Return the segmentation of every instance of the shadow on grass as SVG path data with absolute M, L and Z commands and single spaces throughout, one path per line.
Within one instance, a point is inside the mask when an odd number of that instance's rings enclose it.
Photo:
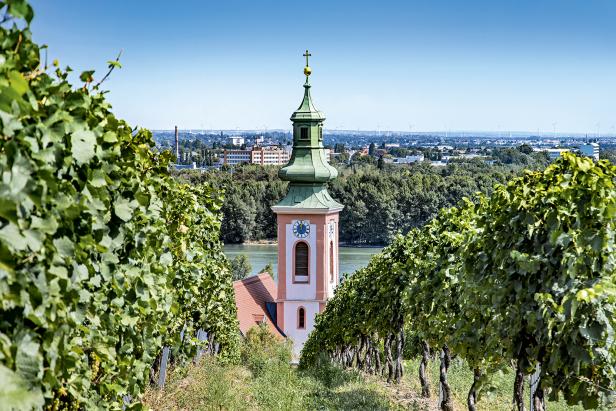
M 321 357 L 314 366 L 307 369 L 298 370 L 298 374 L 305 380 L 310 380 L 314 381 L 304 400 L 305 409 L 348 410 L 389 410 L 401 408 L 392 402 L 385 392 L 376 384 L 367 380 L 357 371 L 344 369 L 331 363 L 326 357 Z
M 388 410 L 393 409 L 387 397 L 378 393 L 374 389 L 357 387 L 333 392 L 329 390 L 318 391 L 312 393 L 307 409 L 354 410 Z
M 302 375 L 314 378 L 316 380 L 329 389 L 333 389 L 348 384 L 360 381 L 361 377 L 358 372 L 351 370 L 345 370 L 334 364 L 325 357 L 320 357 L 314 367 L 299 371 Z

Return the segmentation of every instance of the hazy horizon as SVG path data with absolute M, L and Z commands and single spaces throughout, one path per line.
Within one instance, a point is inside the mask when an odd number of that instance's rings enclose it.
M 407 130 L 378 130 L 356 129 L 335 129 L 324 127 L 323 129 L 325 134 L 346 133 L 355 133 L 366 134 L 370 133 L 411 135 L 444 135 L 448 134 L 452 137 L 460 136 L 483 137 L 488 136 L 493 137 L 500 136 L 504 138 L 513 137 L 522 137 L 535 136 L 547 138 L 552 137 L 558 138 L 567 137 L 581 138 L 582 137 L 594 138 L 598 136 L 603 138 L 610 137 L 616 137 L 615 133 L 602 133 L 598 135 L 596 132 L 574 132 L 560 131 L 555 133 L 548 131 L 507 130 L 414 130 L 411 132 Z M 184 128 L 178 127 L 178 132 L 189 133 L 201 132 L 214 133 L 218 133 L 223 132 L 228 134 L 237 133 L 255 133 L 282 132 L 291 133 L 293 128 L 260 129 L 216 128 L 211 129 L 189 128 Z M 152 127 L 151 132 L 174 132 L 174 128 L 169 128 L 153 129 Z
M 229 1 L 225 2 L 188 1 L 176 6 L 168 3 L 112 0 L 102 3 L 84 3 L 77 0 L 34 1 L 33 39 L 49 45 L 49 61 L 56 58 L 76 71 L 95 68 L 99 79 L 106 70 L 106 62 L 123 50 L 122 69 L 115 71 L 105 86 L 116 113 L 134 125 L 154 129 L 172 129 L 175 124 L 184 129 L 288 129 L 290 116 L 301 100 L 305 48 L 311 49 L 313 97 L 318 108 L 325 112 L 327 129 L 398 130 L 404 132 L 435 130 L 485 130 L 505 133 L 511 130 L 526 130 L 530 133 L 570 133 L 611 135 L 616 134 L 616 1 L 596 0 L 586 2 L 553 0 L 508 2 L 472 1 L 387 1 L 379 2 L 355 1 L 298 3 Z

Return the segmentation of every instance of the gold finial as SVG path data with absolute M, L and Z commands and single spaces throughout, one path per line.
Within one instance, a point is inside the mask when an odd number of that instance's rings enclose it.
M 307 49 L 303 56 L 306 57 L 306 65 L 304 69 L 304 73 L 306 76 L 307 78 L 311 73 L 312 71 L 309 65 L 309 58 L 311 55 Z

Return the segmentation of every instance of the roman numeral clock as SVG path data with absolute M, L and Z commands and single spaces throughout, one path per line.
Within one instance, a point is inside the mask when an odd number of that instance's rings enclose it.
M 309 222 L 302 220 L 297 220 L 293 225 L 293 234 L 298 238 L 307 238 L 310 233 L 310 229 Z

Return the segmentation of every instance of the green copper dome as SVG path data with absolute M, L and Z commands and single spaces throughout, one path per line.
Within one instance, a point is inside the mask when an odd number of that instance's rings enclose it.
M 290 119 L 293 123 L 293 150 L 288 164 L 279 170 L 278 174 L 281 179 L 290 182 L 288 195 L 274 207 L 274 211 L 279 207 L 342 209 L 342 205 L 336 202 L 328 193 L 325 184 L 337 177 L 337 170 L 328 163 L 323 146 L 323 122 L 325 118 L 324 114 L 316 109 L 311 97 L 310 90 L 309 76 L 312 71 L 307 62 L 304 71 L 306 78 L 304 86 L 304 97 L 299 107 L 292 115 Z M 306 50 L 306 58 L 310 55 Z
M 308 76 L 304 85 L 305 90 L 304 93 L 304 97 L 300 105 L 296 111 L 292 115 L 290 119 L 293 122 L 304 120 L 314 120 L 322 122 L 326 119 L 323 113 L 317 110 L 311 98 L 310 91 L 311 86 L 308 81 Z
M 306 76 L 304 97 L 299 107 L 290 118 L 293 123 L 293 150 L 289 163 L 279 171 L 279 177 L 283 180 L 292 182 L 315 183 L 323 183 L 333 180 L 337 175 L 337 170 L 327 163 L 323 146 L 323 122 L 325 118 L 324 114 L 316 109 L 310 94 L 310 85 Z

